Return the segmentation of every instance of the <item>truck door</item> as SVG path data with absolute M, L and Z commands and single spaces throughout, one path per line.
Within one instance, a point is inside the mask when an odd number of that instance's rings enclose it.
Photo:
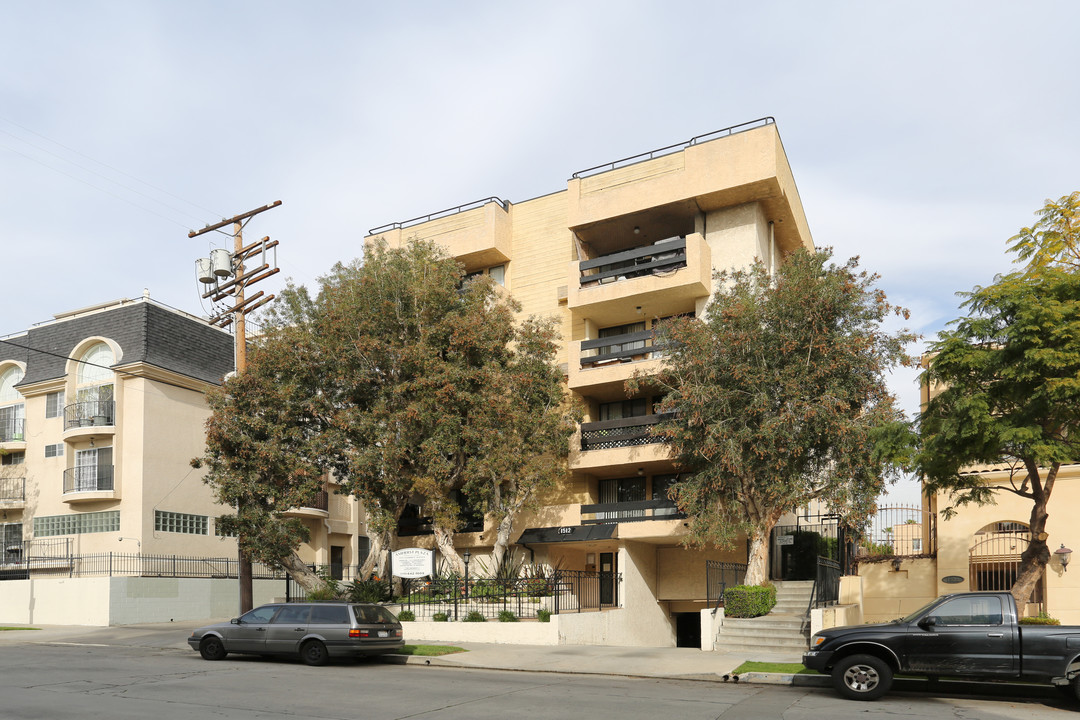
M 906 664 L 909 670 L 930 675 L 949 676 L 981 675 L 1003 677 L 1012 677 L 1018 673 L 1018 651 L 1015 621 L 1003 611 L 1001 597 L 988 595 L 955 597 L 934 608 L 915 625 L 906 640 Z

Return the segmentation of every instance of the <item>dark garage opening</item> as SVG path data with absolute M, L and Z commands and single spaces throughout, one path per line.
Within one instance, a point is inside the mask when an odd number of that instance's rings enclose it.
M 701 626 L 700 613 L 694 612 L 692 613 L 675 613 L 674 615 L 676 622 L 676 643 L 677 647 L 684 647 L 701 648 Z

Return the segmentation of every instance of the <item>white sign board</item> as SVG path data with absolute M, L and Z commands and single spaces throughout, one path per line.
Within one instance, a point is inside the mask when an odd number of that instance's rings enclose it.
M 418 548 L 408 548 L 392 552 L 392 575 L 403 578 L 419 578 L 432 575 L 434 570 L 434 551 Z
M 794 536 L 790 535 L 780 535 L 776 537 L 776 544 L 779 546 L 794 545 Z

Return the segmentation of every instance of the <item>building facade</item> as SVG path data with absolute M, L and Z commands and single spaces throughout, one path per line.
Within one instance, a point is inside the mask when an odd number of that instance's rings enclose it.
M 810 232 L 776 124 L 765 119 L 573 174 L 565 189 L 517 204 L 495 198 L 371 230 L 366 241 L 382 236 L 393 248 L 413 237 L 437 242 L 473 273 L 487 273 L 522 304 L 521 314 L 557 318 L 563 339 L 557 361 L 564 369 L 568 389 L 586 411 L 584 419 L 570 446 L 570 474 L 539 510 L 515 519 L 515 539 L 522 558 L 570 570 L 597 571 L 622 579 L 608 593 L 625 612 L 609 614 L 608 642 L 621 633 L 641 644 L 672 645 L 682 624 L 698 626 L 699 613 L 707 603 L 706 561 L 746 562 L 746 551 L 691 550 L 681 545 L 687 526 L 666 494 L 676 472 L 666 448 L 649 437 L 648 428 L 657 422 L 652 394 L 627 397 L 623 383 L 635 374 L 657 370 L 661 351 L 653 347 L 652 328 L 662 318 L 703 313 L 714 290 L 713 273 L 762 262 L 773 268 L 797 248 L 813 249 Z M 492 527 L 458 534 L 457 545 L 479 555 L 491 547 Z M 423 536 L 412 536 L 414 545 L 430 544 Z

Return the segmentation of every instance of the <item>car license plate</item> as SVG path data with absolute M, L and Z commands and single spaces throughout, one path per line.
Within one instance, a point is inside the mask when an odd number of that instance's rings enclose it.
M 383 638 L 389 637 L 388 636 L 388 631 L 383 630 L 379 630 L 381 631 L 378 631 L 378 637 Z

